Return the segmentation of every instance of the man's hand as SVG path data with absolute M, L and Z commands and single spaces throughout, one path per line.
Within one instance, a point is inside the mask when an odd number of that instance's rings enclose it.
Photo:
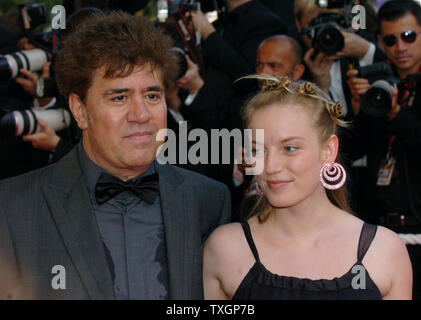
M 391 109 L 387 114 L 387 116 L 389 120 L 393 120 L 398 113 L 401 109 L 400 105 L 397 103 L 398 93 L 398 89 L 395 87 L 391 85 L 390 85 L 392 93 L 392 104 Z
M 319 52 L 313 60 L 311 58 L 314 53 L 314 48 L 311 48 L 305 53 L 304 60 L 309 68 L 310 71 L 313 77 L 314 81 L 326 94 L 329 90 L 331 80 L 330 77 L 330 69 L 333 63 L 337 56 L 328 56 L 321 52 Z
M 358 73 L 358 70 L 354 69 L 348 71 L 346 75 L 347 75 L 348 78 L 347 83 L 350 89 L 351 95 L 351 101 L 354 114 L 355 115 L 357 115 L 360 111 L 361 95 L 365 94 L 371 86 L 368 80 L 364 78 L 361 78 L 357 77 Z
M 199 67 L 190 59 L 188 55 L 185 55 L 187 62 L 187 68 L 188 66 L 186 73 L 178 80 L 177 81 L 177 85 L 181 88 L 188 91 L 191 94 L 197 93 L 204 84 L 204 82 L 199 73 Z
M 28 37 L 22 37 L 18 42 L 18 46 L 20 50 L 31 50 L 36 48 L 32 43 L 31 44 Z
M 354 57 L 360 60 L 364 58 L 364 57 L 368 51 L 371 43 L 358 35 L 354 33 L 348 32 L 341 30 L 341 32 L 344 37 L 344 47 L 341 51 L 337 53 L 337 56 L 342 57 Z
M 195 30 L 200 30 L 201 37 L 205 40 L 210 34 L 216 31 L 216 30 L 213 25 L 209 22 L 204 14 L 201 10 L 197 10 L 191 12 L 192 19 Z
M 51 97 L 39 98 L 37 95 L 36 89 L 37 87 L 37 80 L 40 78 L 48 78 L 50 75 L 50 68 L 47 62 L 44 62 L 43 67 L 43 71 L 40 77 L 37 74 L 24 69 L 20 69 L 20 73 L 26 77 L 18 77 L 14 80 L 23 87 L 22 88 L 32 96 L 37 99 L 41 106 L 48 104 L 52 99 Z
M 26 135 L 21 138 L 25 141 L 31 142 L 32 146 L 35 148 L 50 151 L 54 151 L 58 144 L 60 139 L 57 135 L 42 119 L 38 119 L 38 125 L 43 129 L 39 132 L 30 135 Z

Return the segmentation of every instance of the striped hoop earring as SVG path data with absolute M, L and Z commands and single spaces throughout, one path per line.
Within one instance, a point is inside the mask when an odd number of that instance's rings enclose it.
M 258 195 L 263 195 L 263 192 L 260 187 L 257 181 L 255 183 L 256 191 Z
M 339 164 L 335 162 L 333 165 L 329 163 L 325 163 L 322 168 L 320 172 L 320 180 L 325 189 L 334 190 L 341 188 L 344 184 L 346 179 L 346 173 L 344 167 Z

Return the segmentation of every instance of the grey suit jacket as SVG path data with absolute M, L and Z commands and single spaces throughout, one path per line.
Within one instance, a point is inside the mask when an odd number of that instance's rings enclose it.
M 74 148 L 70 153 L 57 163 L 15 178 L 0 181 L 0 298 L 61 299 L 114 299 L 113 284 L 96 221 Z M 224 185 L 196 173 L 169 165 L 159 165 L 161 205 L 165 231 L 169 270 L 169 295 L 171 299 L 203 299 L 202 268 L 202 250 L 204 241 L 217 226 L 229 222 L 230 216 L 230 198 L 228 190 Z

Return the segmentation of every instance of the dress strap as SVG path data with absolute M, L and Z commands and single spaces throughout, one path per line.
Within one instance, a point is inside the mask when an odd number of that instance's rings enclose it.
M 373 240 L 375 236 L 377 229 L 377 225 L 367 224 L 369 223 L 364 223 L 362 229 L 360 236 L 358 247 L 358 262 L 361 263 Z
M 257 262 L 260 262 L 259 255 L 251 234 L 250 226 L 249 226 L 248 222 L 242 222 L 241 224 L 247 241 L 249 245 L 254 257 Z

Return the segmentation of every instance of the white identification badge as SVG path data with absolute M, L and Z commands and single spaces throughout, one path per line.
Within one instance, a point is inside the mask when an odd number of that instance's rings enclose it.
M 387 157 L 387 158 L 383 160 L 378 173 L 377 186 L 389 186 L 390 184 L 394 169 L 396 160 L 392 157 Z

